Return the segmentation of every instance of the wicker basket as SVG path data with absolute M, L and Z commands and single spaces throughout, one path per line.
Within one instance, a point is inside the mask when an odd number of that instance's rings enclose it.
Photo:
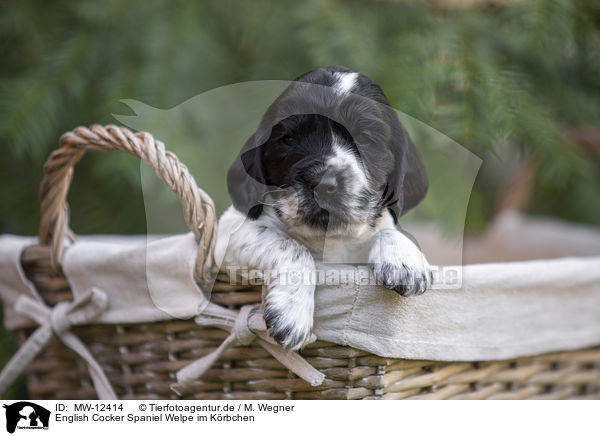
M 101 365 L 119 397 L 125 399 L 467 399 L 523 399 L 600 398 L 600 347 L 582 350 L 493 362 L 438 362 L 382 358 L 365 351 L 324 342 L 316 342 L 306 347 L 300 354 L 327 377 L 321 386 L 312 386 L 289 371 L 263 348 L 257 345 L 237 346 L 228 349 L 218 362 L 179 396 L 171 388 L 177 371 L 193 361 L 215 350 L 228 335 L 223 330 L 198 326 L 194 321 L 175 321 L 114 325 L 92 325 L 73 328 L 73 332 L 84 342 Z M 215 274 L 212 254 L 215 226 L 214 207 L 209 197 L 199 189 L 185 167 L 147 133 L 133 134 L 126 129 L 113 126 L 79 128 L 62 136 L 59 149 L 53 153 L 44 168 L 45 174 L 41 189 L 42 208 L 39 245 L 27 248 L 22 257 L 23 268 L 49 306 L 72 299 L 69 285 L 60 268 L 64 237 L 70 235 L 66 199 L 74 165 L 87 150 L 107 151 L 120 150 L 136 155 L 150 165 L 181 199 L 187 223 L 199 242 L 200 249 L 197 262 L 197 278 L 201 282 Z M 57 339 L 53 339 L 43 352 L 26 369 L 30 398 L 35 399 L 93 399 L 97 397 L 85 363 Z M 239 288 L 217 278 L 211 301 L 236 310 L 245 305 L 260 302 L 261 290 L 256 288 Z M 32 330 L 24 329 L 16 332 L 19 343 L 24 342 Z

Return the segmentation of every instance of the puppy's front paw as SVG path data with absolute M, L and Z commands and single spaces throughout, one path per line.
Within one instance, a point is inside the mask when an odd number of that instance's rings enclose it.
M 297 350 L 310 341 L 313 324 L 314 300 L 314 285 L 307 285 L 303 284 L 298 286 L 290 285 L 275 285 L 268 293 L 265 298 L 264 311 L 264 317 L 268 332 L 277 342 L 285 348 Z
M 433 277 L 430 266 L 422 253 L 414 243 L 400 232 L 391 229 L 379 232 L 370 251 L 369 258 L 377 283 L 404 296 L 411 296 L 421 294 L 429 288 L 433 281 Z
M 389 262 L 384 262 L 379 264 L 373 264 L 373 270 L 377 283 L 388 289 L 393 290 L 403 296 L 410 296 L 422 294 L 431 286 L 432 276 L 428 264 L 426 268 L 419 269 L 415 269 L 403 264 L 397 264 Z

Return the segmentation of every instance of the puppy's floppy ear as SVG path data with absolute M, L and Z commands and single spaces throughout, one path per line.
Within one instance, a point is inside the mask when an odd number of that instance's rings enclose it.
M 262 212 L 263 206 L 264 196 L 267 190 L 266 181 L 266 174 L 262 157 L 263 145 L 256 146 L 255 134 L 248 140 L 235 160 L 229 169 L 227 177 L 228 190 L 234 206 L 236 209 L 252 219 L 258 218 Z
M 399 218 L 413 208 L 424 198 L 428 188 L 428 179 L 425 167 L 417 150 L 406 131 L 394 112 L 391 121 L 392 131 L 392 137 L 390 143 L 390 148 L 395 160 L 395 168 L 389 176 L 384 192 L 384 201 L 391 213 L 396 224 Z
M 262 214 L 265 195 L 269 189 L 263 155 L 265 144 L 281 130 L 278 115 L 280 96 L 272 103 L 263 116 L 256 131 L 243 146 L 241 151 L 229 169 L 227 177 L 228 190 L 235 208 L 251 219 L 256 219 Z

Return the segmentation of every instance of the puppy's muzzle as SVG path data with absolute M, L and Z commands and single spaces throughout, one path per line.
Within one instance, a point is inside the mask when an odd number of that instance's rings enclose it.
M 329 201 L 334 198 L 338 192 L 339 184 L 338 179 L 335 175 L 331 175 L 323 178 L 314 188 L 315 198 L 319 200 Z
M 344 200 L 348 196 L 343 178 L 336 172 L 328 171 L 316 184 L 312 184 L 315 202 L 323 209 L 330 210 L 337 210 L 343 208 Z

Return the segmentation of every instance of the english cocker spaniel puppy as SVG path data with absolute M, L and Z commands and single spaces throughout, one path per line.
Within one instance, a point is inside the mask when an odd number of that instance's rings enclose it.
M 432 276 L 428 262 L 415 243 L 396 228 L 399 218 L 423 199 L 428 187 L 426 171 L 418 153 L 380 87 L 368 77 L 340 65 L 312 71 L 299 77 L 273 102 L 264 115 L 256 131 L 245 144 L 228 172 L 227 181 L 233 205 L 220 217 L 217 256 L 223 260 L 222 268 L 253 268 L 271 277 L 264 289 L 264 316 L 270 335 L 285 348 L 299 349 L 310 339 L 313 322 L 315 282 L 305 279 L 315 272 L 315 261 L 343 263 L 370 263 L 377 283 L 404 296 L 420 294 L 432 284 Z M 301 280 L 291 280 L 285 275 L 295 273 Z

